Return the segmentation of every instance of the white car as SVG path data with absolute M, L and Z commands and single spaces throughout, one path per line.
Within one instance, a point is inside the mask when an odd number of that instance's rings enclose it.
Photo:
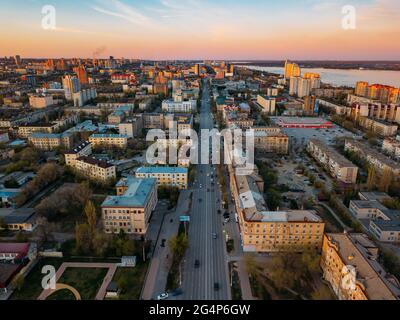
M 160 294 L 157 298 L 157 300 L 164 300 L 168 299 L 169 295 L 168 293 L 164 293 Z

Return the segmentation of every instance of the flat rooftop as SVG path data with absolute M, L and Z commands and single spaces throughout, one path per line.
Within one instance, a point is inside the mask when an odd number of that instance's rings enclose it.
M 141 167 L 136 170 L 136 173 L 141 174 L 185 174 L 189 173 L 187 168 L 178 167 L 160 166 L 156 166 L 154 167 Z
M 323 153 L 328 155 L 330 159 L 332 159 L 342 167 L 352 167 L 357 168 L 357 166 L 338 152 L 333 148 L 325 144 L 325 143 L 318 139 L 310 139 L 310 143 L 311 143 L 319 148 Z
M 346 139 L 346 144 L 350 144 L 354 147 L 355 147 L 360 151 L 366 156 L 371 156 L 371 157 L 376 159 L 380 162 L 395 170 L 400 170 L 400 164 L 388 157 L 374 149 L 370 147 L 365 143 L 352 139 Z
M 102 207 L 115 207 L 119 208 L 134 207 L 144 207 L 148 200 L 152 191 L 156 186 L 157 182 L 156 179 L 149 178 L 141 179 L 130 176 L 130 177 L 122 179 L 118 182 L 117 186 L 125 186 L 129 189 L 121 196 L 108 196 L 102 204 Z
M 368 251 L 359 243 L 353 242 L 348 234 L 334 234 L 330 233 L 325 235 L 332 240 L 337 245 L 339 250 L 338 252 L 345 265 L 351 265 L 355 267 L 357 271 L 357 280 L 361 282 L 366 289 L 365 292 L 370 300 L 396 300 L 400 292 L 400 290 L 384 278 L 386 274 L 381 265 L 376 261 L 367 259 Z
M 113 167 L 114 165 L 102 160 L 99 160 L 92 157 L 82 157 L 78 158 L 78 161 L 82 161 L 89 164 L 98 166 L 99 167 L 106 169 L 107 168 Z

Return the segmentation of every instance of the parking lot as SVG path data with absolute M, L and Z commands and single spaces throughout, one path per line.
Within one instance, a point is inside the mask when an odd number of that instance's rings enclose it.
M 357 138 L 357 135 L 353 134 L 352 132 L 348 131 L 341 127 L 334 125 L 334 128 L 330 129 L 319 129 L 287 128 L 281 129 L 289 136 L 293 149 L 304 148 L 308 143 L 310 139 L 318 139 L 329 145 L 334 143 L 336 138 L 344 137 L 353 138 Z

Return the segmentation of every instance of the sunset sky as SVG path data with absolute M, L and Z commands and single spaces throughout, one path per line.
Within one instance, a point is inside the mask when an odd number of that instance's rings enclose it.
M 98 52 L 100 58 L 109 56 L 148 59 L 265 59 L 365 59 L 400 60 L 400 0 L 221 0 L 18 0 L 0 0 L 0 56 L 18 54 L 24 57 L 93 57 L 94 52 Z M 47 4 L 55 5 L 57 30 L 45 30 L 41 29 L 42 7 Z M 343 5 L 354 5 L 357 11 L 357 28 L 353 30 L 342 30 L 342 9 Z

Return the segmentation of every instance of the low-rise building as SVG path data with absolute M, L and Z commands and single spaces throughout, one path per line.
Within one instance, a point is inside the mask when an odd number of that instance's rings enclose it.
M 136 174 L 136 178 L 152 178 L 157 179 L 158 185 L 170 187 L 176 187 L 180 189 L 188 189 L 188 169 L 181 167 L 158 166 L 156 167 L 141 167 L 137 169 Z
M 314 211 L 304 210 L 269 211 L 265 202 L 263 192 L 264 183 L 261 177 L 255 172 L 251 175 L 245 175 L 235 174 L 235 170 L 230 170 L 230 184 L 236 208 L 238 222 L 239 222 L 243 246 L 243 250 L 247 252 L 266 252 L 301 251 L 312 248 L 321 248 L 324 231 L 324 223 L 320 217 Z
M 92 144 L 93 148 L 104 146 L 121 148 L 122 149 L 127 147 L 128 137 L 127 135 L 121 134 L 94 134 L 89 137 L 89 142 Z
M 103 183 L 107 183 L 112 180 L 116 178 L 116 167 L 109 163 L 104 161 L 98 160 L 94 158 L 84 156 L 75 160 L 71 165 L 77 172 L 93 180 L 102 182 Z
M 275 98 L 263 95 L 258 95 L 257 97 L 257 101 L 258 105 L 262 108 L 263 112 L 269 114 L 273 115 L 275 114 L 276 104 L 276 100 Z
M 34 147 L 43 150 L 52 150 L 58 148 L 63 148 L 68 149 L 72 147 L 73 143 L 73 135 L 69 133 L 62 133 L 58 134 L 54 133 L 34 133 L 28 137 L 29 143 L 32 143 Z
M 318 161 L 325 169 L 329 171 L 331 175 L 339 181 L 348 184 L 356 183 L 357 178 L 358 174 L 358 167 L 335 150 L 333 148 L 326 145 L 321 141 L 316 139 L 310 139 L 308 146 L 308 150 L 312 157 Z
M 386 170 L 390 171 L 395 179 L 400 178 L 400 164 L 394 161 L 383 154 L 377 151 L 369 146 L 365 143 L 356 140 L 350 139 L 346 139 L 345 144 L 345 151 L 355 152 L 361 158 L 366 160 L 369 164 L 374 166 L 376 170 L 380 173 L 382 173 Z
M 144 235 L 146 234 L 151 216 L 157 204 L 157 181 L 151 178 L 141 179 L 135 178 L 130 176 L 119 181 L 116 186 L 117 192 L 117 196 L 110 196 L 105 199 L 101 206 L 102 210 L 102 221 L 105 233 L 118 233 L 122 230 L 127 234 Z
M 177 102 L 172 100 L 164 100 L 162 103 L 162 109 L 164 112 L 177 113 L 191 113 L 196 112 L 197 108 L 197 100 L 193 100 Z
M 22 138 L 27 138 L 34 133 L 53 133 L 57 130 L 58 126 L 57 124 L 53 123 L 39 123 L 35 124 L 19 125 L 18 130 L 18 136 Z
M 8 230 L 17 231 L 33 232 L 37 225 L 35 216 L 36 212 L 34 208 L 22 208 L 18 209 L 8 208 L 0 208 L 0 219 L 2 219 L 5 225 Z M 0 224 L 0 230 L 2 227 Z
M 398 130 L 398 125 L 384 121 L 370 118 L 363 118 L 365 117 L 361 118 L 359 122 L 361 126 L 362 127 L 367 130 L 369 130 L 378 135 L 382 137 L 391 137 L 396 135 Z
M 360 198 L 363 200 L 354 200 L 350 201 L 349 210 L 358 220 L 369 223 L 369 230 L 377 240 L 384 242 L 391 242 L 396 243 L 400 242 L 400 210 L 393 210 L 389 209 L 380 202 L 387 199 L 391 199 L 386 193 L 380 193 L 380 196 L 369 193 L 360 194 Z
M 46 108 L 55 104 L 54 100 L 52 95 L 31 95 L 29 98 L 29 103 L 32 109 L 41 109 Z
M 143 126 L 143 119 L 142 115 L 139 116 L 125 121 L 119 124 L 119 134 L 127 136 L 128 138 L 132 138 L 140 136 L 142 134 Z
M 324 279 L 329 282 L 331 287 L 339 300 L 397 300 L 400 296 L 400 291 L 398 285 L 398 281 L 385 272 L 377 261 L 378 255 L 376 246 L 364 236 L 351 234 L 334 234 L 330 233 L 325 235 L 322 248 L 321 263 Z
M 288 154 L 289 150 L 289 138 L 287 134 L 283 133 L 281 129 L 272 127 L 271 128 L 267 127 L 255 127 L 251 129 L 255 130 L 254 131 L 254 144 L 257 152 L 264 153 Z
M 386 152 L 391 155 L 397 157 L 395 158 L 400 158 L 400 141 L 399 139 L 391 138 L 386 138 L 383 143 L 383 144 L 382 148 L 384 152 Z
M 65 159 L 65 164 L 68 166 L 73 166 L 75 161 L 79 158 L 81 157 L 90 156 L 92 153 L 92 147 L 90 143 L 91 142 L 85 141 L 73 149 L 68 151 L 64 153 Z

